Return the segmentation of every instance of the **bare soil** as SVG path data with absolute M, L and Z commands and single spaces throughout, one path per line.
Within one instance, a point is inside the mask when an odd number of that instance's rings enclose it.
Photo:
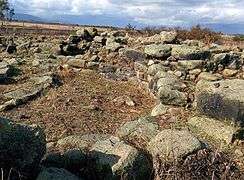
M 44 95 L 35 100 L 12 110 L 5 112 L 1 112 L 0 115 L 11 119 L 19 123 L 32 124 L 37 124 L 44 128 L 47 137 L 47 141 L 51 142 L 69 135 L 78 134 L 97 133 L 112 134 L 124 123 L 149 112 L 155 104 L 154 99 L 147 93 L 131 82 L 120 82 L 104 78 L 92 71 L 84 71 L 74 77 L 70 76 L 65 78 L 63 85 L 55 89 L 52 89 Z M 125 104 L 119 104 L 113 101 L 117 98 L 123 96 L 128 96 L 135 102 L 135 106 L 129 106 Z

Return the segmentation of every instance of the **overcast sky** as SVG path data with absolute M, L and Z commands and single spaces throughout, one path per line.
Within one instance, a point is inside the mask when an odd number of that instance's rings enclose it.
M 123 18 L 124 20 L 129 19 L 133 19 L 134 22 L 147 25 L 173 25 L 180 26 L 185 25 L 214 23 L 225 24 L 244 24 L 244 0 L 10 0 L 11 4 L 13 5 L 17 12 L 26 13 L 42 17 L 62 15 L 66 14 L 69 15 L 94 15 L 116 17 Z

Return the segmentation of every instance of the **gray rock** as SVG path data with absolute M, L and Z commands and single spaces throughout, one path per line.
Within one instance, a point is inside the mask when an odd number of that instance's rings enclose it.
M 156 87 L 157 97 L 161 100 L 159 101 L 163 104 L 169 105 L 184 106 L 187 104 L 187 97 L 185 93 L 183 91 L 185 87 L 186 87 L 184 83 L 180 82 L 178 78 L 175 76 L 171 74 L 167 73 L 160 73 L 162 74 L 157 76 L 162 76 L 158 79 Z
M 181 60 L 180 62 L 179 60 L 177 66 L 182 69 L 189 70 L 197 69 L 197 68 L 201 69 L 203 67 L 204 63 L 202 60 Z
M 196 97 L 195 102 L 197 110 L 202 114 L 212 117 L 222 119 L 228 119 L 240 125 L 244 123 L 244 80 L 236 79 L 231 80 L 224 80 L 213 82 L 203 81 L 205 80 L 197 82 L 195 97 Z
M 140 61 L 138 62 L 145 61 L 146 57 L 142 52 L 132 49 L 122 48 L 124 49 L 120 49 L 119 53 L 121 57 L 123 57 L 131 61 L 135 62 Z
M 3 61 L 4 62 L 0 62 L 0 81 L 2 81 L 6 80 L 6 79 L 9 75 L 11 71 L 10 68 L 9 64 Z
M 201 142 L 188 131 L 186 130 L 175 130 L 167 129 L 162 131 L 155 137 L 150 141 L 147 148 L 149 152 L 155 158 L 158 156 L 161 160 L 166 161 L 176 161 L 202 148 L 202 146 Z
M 152 45 L 148 45 L 146 46 L 144 51 L 145 53 L 146 54 L 152 57 L 159 58 L 166 58 L 170 56 L 171 54 L 171 49 L 172 49 L 171 45 L 159 44 L 150 44 Z
M 198 79 L 199 80 L 213 81 L 217 81 L 222 79 L 222 76 L 219 74 L 214 74 L 207 72 L 203 72 L 199 74 Z
M 210 55 L 209 51 L 203 49 L 196 46 L 179 45 L 174 45 L 173 47 L 172 45 L 172 50 L 171 55 L 176 58 L 179 59 L 190 59 L 194 60 L 205 59 L 209 57 Z
M 169 107 L 168 107 L 165 105 L 161 103 L 160 103 L 154 107 L 151 113 L 151 116 L 154 116 L 152 117 L 162 115 L 166 113 Z
M 81 149 L 70 149 L 68 150 L 63 152 L 61 149 L 61 153 L 50 153 L 46 155 L 43 159 L 41 163 L 44 167 L 51 167 L 64 168 L 73 172 L 74 170 L 84 168 L 85 165 L 87 161 L 87 156 L 85 152 Z
M 187 103 L 187 99 L 188 99 L 185 93 L 175 89 L 172 89 L 172 87 L 163 86 L 158 89 L 157 97 L 158 96 L 159 98 L 161 103 L 163 104 L 170 105 L 181 106 L 185 106 Z
M 82 180 L 68 171 L 64 169 L 54 168 L 47 168 L 45 169 L 38 175 L 37 180 Z
M 148 67 L 148 71 L 147 74 L 152 76 L 156 75 L 159 71 L 161 72 L 165 72 L 166 70 L 166 68 L 161 64 L 152 64 L 152 65 Z
M 67 64 L 72 67 L 79 68 L 85 68 L 86 64 L 86 61 L 81 59 L 71 59 L 67 61 Z
M 106 42 L 106 49 L 111 51 L 114 52 L 118 51 L 120 48 L 124 48 L 123 47 L 119 42 L 118 44 L 115 40 L 115 38 L 108 38 Z
M 224 141 L 224 142 L 229 144 L 234 142 L 237 138 L 238 140 L 238 135 L 241 131 L 242 130 L 232 125 L 222 121 L 222 122 L 215 119 L 202 116 L 195 116 L 197 117 L 193 117 L 188 120 L 188 125 L 194 130 L 192 131 L 197 131 L 197 133 L 202 134 L 202 133 L 208 135 L 208 136 L 217 140 Z M 243 129 L 242 132 L 244 131 Z
M 177 32 L 175 31 L 163 31 L 160 33 L 161 39 L 161 41 L 164 43 L 171 43 L 171 44 L 175 42 L 177 37 Z
M 36 77 L 32 78 L 27 82 L 21 85 L 20 88 L 3 94 L 3 99 L 5 99 L 5 101 L 4 103 L 0 105 L 0 111 L 6 110 L 6 109 L 15 107 L 21 104 L 25 103 L 30 100 L 41 94 L 43 91 L 47 89 L 53 85 L 53 78 L 50 76 L 43 76 L 41 77 Z
M 38 167 L 39 163 L 46 151 L 46 144 L 45 135 L 42 129 L 35 125 L 30 126 L 18 124 L 15 124 L 4 118 L 0 118 L 0 128 L 1 126 L 0 133 L 0 167 L 5 168 L 13 168 L 22 174 L 26 174 L 28 177 L 34 174 Z
M 146 180 L 149 179 L 151 169 L 150 166 L 148 159 L 135 148 L 126 144 L 122 141 L 121 141 L 116 137 L 112 137 L 109 139 L 104 141 L 100 141 L 95 144 L 94 145 L 91 150 L 91 156 L 96 159 L 97 167 L 99 169 L 107 170 L 107 173 L 105 173 L 105 179 L 118 179 L 118 180 L 124 177 L 126 179 Z
M 93 134 L 88 134 L 86 135 L 77 135 L 69 136 L 65 138 L 61 139 L 57 141 L 57 147 L 60 149 L 82 149 L 88 149 L 98 141 L 103 141 L 111 137 L 111 135 Z
M 106 41 L 105 37 L 99 36 L 95 36 L 94 38 L 94 42 L 99 43 L 104 45 L 106 42 Z
M 142 117 L 137 120 L 128 122 L 123 125 L 117 130 L 116 135 L 121 138 L 128 138 L 131 140 L 141 139 L 147 142 L 157 134 L 158 132 L 159 127 L 155 121 L 154 123 L 154 118 L 150 117 Z

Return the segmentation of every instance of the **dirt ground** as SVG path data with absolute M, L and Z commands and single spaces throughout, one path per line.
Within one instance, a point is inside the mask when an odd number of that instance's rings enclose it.
M 98 133 L 113 134 L 122 124 L 150 111 L 155 103 L 153 98 L 147 93 L 134 84 L 129 82 L 120 82 L 104 78 L 92 71 L 85 71 L 77 75 L 64 78 L 64 82 L 62 86 L 52 89 L 44 95 L 33 101 L 12 110 L 5 112 L 1 112 L 0 115 L 12 119 L 17 122 L 28 124 L 37 124 L 44 128 L 47 137 L 47 141 L 51 142 L 69 135 L 77 134 Z M 115 99 L 121 97 L 129 97 L 135 102 L 135 106 L 129 106 L 115 101 Z

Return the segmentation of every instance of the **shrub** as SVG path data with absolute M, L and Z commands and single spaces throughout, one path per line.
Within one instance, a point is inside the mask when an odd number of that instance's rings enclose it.
M 208 28 L 203 28 L 199 25 L 195 26 L 194 26 L 189 30 L 187 30 L 179 28 L 175 28 L 178 34 L 178 39 L 185 40 L 189 39 L 192 40 L 200 40 L 208 44 L 214 43 L 221 40 L 221 33 L 212 31 Z

